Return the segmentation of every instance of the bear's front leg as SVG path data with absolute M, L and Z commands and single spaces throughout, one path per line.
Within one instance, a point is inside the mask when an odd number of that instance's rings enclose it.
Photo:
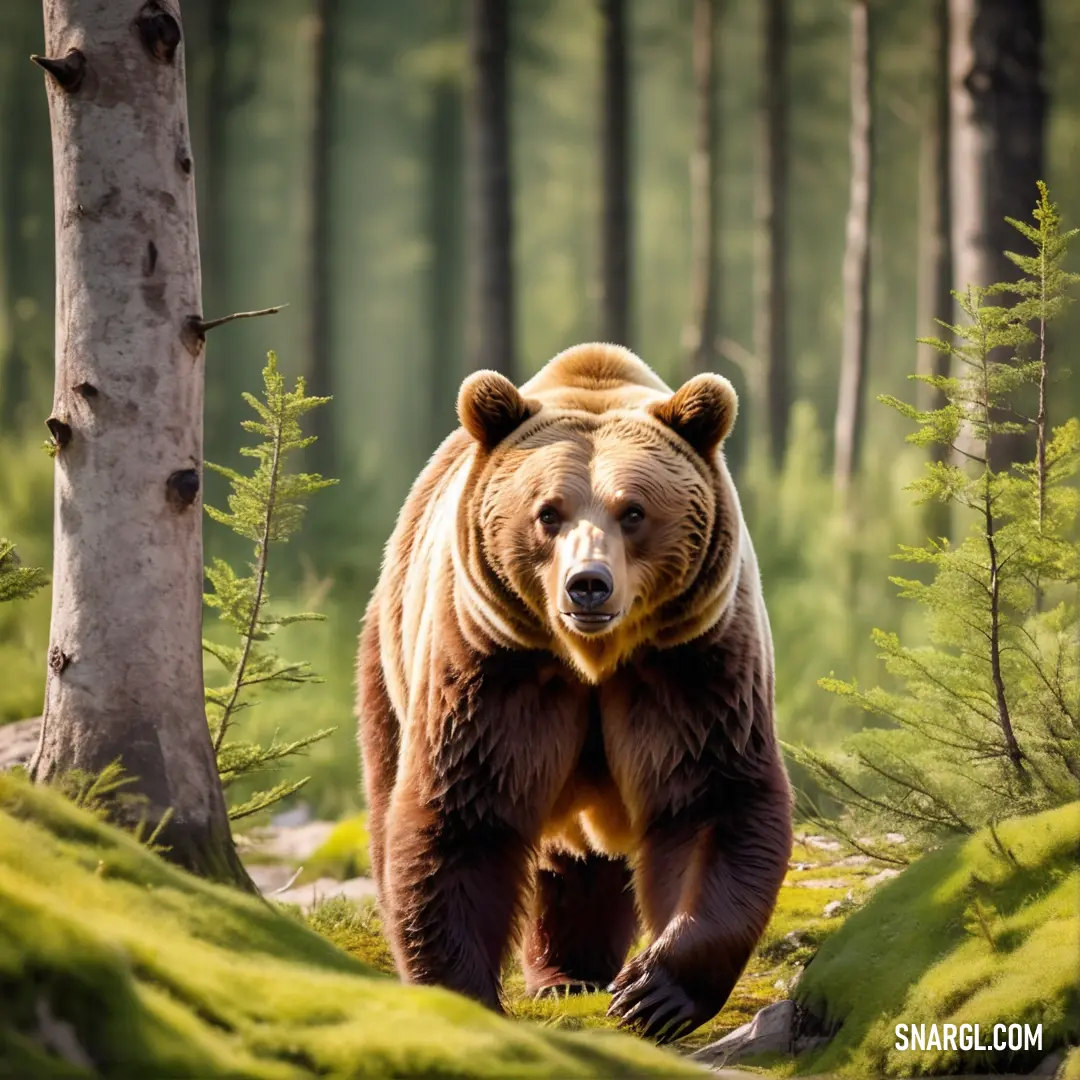
M 615 979 L 609 1014 L 644 1035 L 665 1042 L 683 1036 L 713 1017 L 723 1007 L 769 920 L 786 871 L 791 849 L 791 820 L 789 788 L 778 760 L 775 767 L 749 781 L 726 780 L 714 797 L 656 817 L 644 836 L 636 864 L 635 885 L 643 916 L 655 935 L 651 946 L 628 963 Z
M 492 811 L 479 815 L 471 808 L 446 805 L 447 799 L 423 801 L 410 784 L 396 793 L 388 816 L 386 881 L 382 904 L 384 921 L 399 973 L 406 982 L 440 985 L 464 994 L 499 1012 L 500 968 L 511 936 L 528 865 L 529 845 L 515 828 Z

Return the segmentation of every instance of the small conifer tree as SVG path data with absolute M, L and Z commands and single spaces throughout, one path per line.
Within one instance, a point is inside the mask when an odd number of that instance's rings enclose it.
M 0 602 L 29 598 L 47 583 L 47 577 L 41 568 L 23 567 L 13 544 L 0 536 Z
M 218 557 L 205 571 L 212 590 L 205 597 L 206 605 L 217 610 L 221 621 L 236 634 L 237 642 L 226 644 L 204 640 L 204 648 L 229 674 L 224 684 L 206 689 L 208 718 L 222 784 L 226 789 L 241 777 L 274 769 L 279 763 L 330 735 L 333 729 L 324 729 L 288 742 L 274 737 L 268 746 L 231 737 L 238 714 L 256 703 L 251 691 L 287 689 L 321 681 L 306 662 L 285 662 L 265 644 L 279 628 L 301 622 L 322 620 L 325 616 L 312 612 L 284 614 L 269 609 L 268 573 L 271 544 L 286 542 L 300 528 L 310 495 L 336 483 L 317 474 L 286 472 L 291 456 L 311 445 L 316 437 L 303 435 L 299 421 L 309 412 L 331 398 L 306 396 L 303 378 L 289 391 L 277 367 L 277 356 L 271 351 L 264 372 L 264 400 L 243 394 L 258 418 L 242 422 L 245 429 L 261 438 L 257 445 L 242 448 L 241 453 L 258 461 L 250 476 L 207 462 L 208 467 L 229 480 L 228 512 L 206 506 L 209 516 L 254 544 L 254 560 L 245 576 L 238 575 L 228 563 Z M 229 817 L 234 820 L 262 811 L 301 789 L 306 779 L 278 783 L 229 808 Z
M 940 442 L 952 450 L 953 460 L 928 462 L 924 476 L 913 485 L 921 502 L 936 500 L 961 507 L 972 526 L 958 545 L 941 538 L 901 550 L 893 557 L 931 569 L 930 581 L 892 577 L 902 596 L 924 606 L 929 617 L 930 645 L 906 646 L 896 634 L 876 629 L 872 638 L 901 689 L 862 688 L 835 678 L 821 679 L 821 685 L 892 725 L 865 730 L 847 740 L 840 755 L 825 755 L 800 746 L 789 749 L 848 810 L 843 821 L 832 828 L 856 847 L 866 847 L 858 838 L 888 829 L 901 831 L 918 847 L 948 833 L 967 832 L 1006 816 L 1034 811 L 1080 797 L 1080 621 L 1076 588 L 1080 580 L 1080 549 L 1076 529 L 1080 493 L 1068 482 L 1080 466 L 1080 422 L 1074 418 L 1052 432 L 1046 424 L 1046 394 L 1054 377 L 1046 344 L 1046 326 L 1072 303 L 1067 291 L 1079 279 L 1062 266 L 1073 231 L 1065 232 L 1043 184 L 1033 224 L 1011 222 L 1034 247 L 1035 255 L 1008 255 L 1024 274 L 1020 283 L 955 294 L 967 323 L 946 327 L 954 340 L 925 342 L 952 357 L 957 370 L 951 376 L 913 376 L 941 391 L 946 404 L 924 412 L 891 396 L 880 399 L 919 425 L 908 440 L 922 446 Z M 991 452 L 995 437 L 1035 428 L 1036 459 L 1009 471 L 995 471 Z M 1015 406 L 1021 388 L 1035 383 L 1040 391 L 1037 416 L 1022 415 Z M 991 294 L 1017 292 L 1021 300 L 1010 308 L 988 304 Z M 894 860 L 897 853 L 881 848 L 873 853 Z M 996 359 L 1006 349 L 1012 362 Z

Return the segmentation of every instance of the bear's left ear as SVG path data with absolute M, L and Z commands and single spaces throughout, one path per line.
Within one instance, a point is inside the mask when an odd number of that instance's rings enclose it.
M 510 380 L 501 374 L 490 370 L 481 370 L 473 373 L 464 380 L 458 395 L 457 410 L 460 422 L 473 438 L 486 449 L 492 449 L 524 422 L 539 411 L 539 403 L 524 398 Z
M 651 414 L 682 437 L 703 457 L 710 457 L 732 428 L 737 412 L 737 397 L 731 383 L 724 377 L 710 373 L 694 376 L 667 400 L 650 406 L 648 410 Z

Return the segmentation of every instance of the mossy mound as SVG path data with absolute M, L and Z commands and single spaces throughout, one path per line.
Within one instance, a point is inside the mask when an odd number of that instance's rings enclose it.
M 881 889 L 824 944 L 799 983 L 797 998 L 815 1014 L 842 1026 L 828 1046 L 799 1063 L 800 1074 L 835 1073 L 846 1076 L 909 1076 L 964 1072 L 1028 1072 L 1055 1048 L 1080 1041 L 1080 984 L 1076 964 L 1080 953 L 1080 804 L 1075 803 L 1037 815 L 1013 819 L 925 856 Z M 979 1024 L 982 1043 L 988 1043 L 995 1023 L 1042 1025 L 1042 1047 L 1016 1053 L 957 1049 L 895 1050 L 895 1025 L 900 1024 Z
M 509 1021 L 447 991 L 402 986 L 360 964 L 299 922 L 262 901 L 192 878 L 152 855 L 132 839 L 53 794 L 0 774 L 0 1077 L 234 1078 L 297 1080 L 308 1077 L 606 1077 L 702 1075 L 675 1055 L 625 1035 L 552 1031 Z
M 303 885 L 325 877 L 344 880 L 360 876 L 370 876 L 371 868 L 369 852 L 370 838 L 368 833 L 366 812 L 362 812 L 339 821 L 327 838 L 304 862 L 303 869 L 296 881 L 296 885 Z

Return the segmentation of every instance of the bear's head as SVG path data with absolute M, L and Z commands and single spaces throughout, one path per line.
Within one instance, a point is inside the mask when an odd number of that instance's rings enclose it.
M 671 646 L 698 636 L 719 620 L 733 592 L 742 525 L 741 512 L 720 449 L 733 424 L 738 402 L 730 382 L 714 374 L 697 375 L 673 393 L 630 352 L 610 346 L 582 346 L 558 357 L 521 391 L 502 375 L 482 370 L 465 379 L 458 400 L 459 420 L 477 445 L 475 465 L 464 493 L 458 560 L 474 621 L 505 647 L 548 648 L 572 664 L 588 682 L 598 683 L 645 642 Z

